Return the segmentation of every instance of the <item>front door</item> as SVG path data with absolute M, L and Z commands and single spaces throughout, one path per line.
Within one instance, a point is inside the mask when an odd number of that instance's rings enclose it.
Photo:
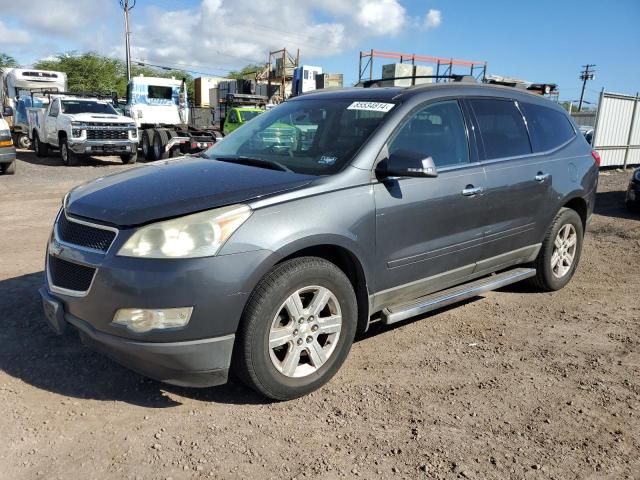
M 467 130 L 458 101 L 452 100 L 428 104 L 414 111 L 388 142 L 389 154 L 401 150 L 414 152 L 426 157 L 431 156 L 438 170 L 437 178 L 391 178 L 377 183 L 374 188 L 376 207 L 376 294 L 374 303 L 378 306 L 414 298 L 447 287 L 472 273 L 482 248 L 483 234 L 487 219 L 485 198 L 482 190 L 486 182 L 484 168 L 470 157 Z

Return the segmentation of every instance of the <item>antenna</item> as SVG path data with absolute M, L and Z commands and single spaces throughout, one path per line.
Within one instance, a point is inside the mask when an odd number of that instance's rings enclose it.
M 129 16 L 129 11 L 135 7 L 137 0 L 119 0 L 120 6 L 124 10 L 125 32 L 125 39 L 127 79 L 129 81 L 131 78 L 131 66 L 130 43 Z

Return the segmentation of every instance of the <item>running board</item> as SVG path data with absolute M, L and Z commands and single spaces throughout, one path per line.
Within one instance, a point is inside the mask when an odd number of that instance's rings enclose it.
M 382 323 L 391 324 L 477 296 L 483 293 L 535 276 L 537 270 L 530 268 L 517 268 L 486 277 L 425 296 L 412 301 L 384 308 L 381 314 Z

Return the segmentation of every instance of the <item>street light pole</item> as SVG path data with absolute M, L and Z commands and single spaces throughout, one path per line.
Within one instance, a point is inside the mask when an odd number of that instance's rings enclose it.
M 131 66 L 130 43 L 129 16 L 129 11 L 135 7 L 136 0 L 119 0 L 120 5 L 124 11 L 125 33 L 125 49 L 127 77 L 128 82 L 131 78 Z
M 582 89 L 578 107 L 578 112 L 582 111 L 582 107 L 584 102 L 584 94 L 586 86 L 586 82 L 589 80 L 593 80 L 595 71 L 593 69 L 596 65 L 592 64 L 588 64 L 583 66 L 584 70 L 581 72 L 580 79 L 583 80 Z

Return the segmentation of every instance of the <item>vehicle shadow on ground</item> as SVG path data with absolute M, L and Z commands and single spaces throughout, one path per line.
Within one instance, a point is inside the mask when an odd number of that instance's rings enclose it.
M 597 193 L 594 213 L 598 215 L 609 217 L 625 219 L 640 219 L 640 213 L 629 211 L 625 204 L 626 191 L 607 191 Z
M 0 299 L 4 306 L 2 319 L 0 323 L 0 369 L 9 375 L 37 388 L 73 398 L 113 401 L 119 401 L 150 408 L 164 408 L 181 406 L 178 396 L 208 402 L 235 404 L 264 404 L 267 400 L 236 382 L 221 386 L 204 389 L 191 389 L 171 386 L 145 378 L 123 367 L 106 357 L 83 346 L 77 334 L 73 333 L 60 337 L 53 333 L 47 324 L 43 314 L 38 289 L 42 285 L 43 271 L 0 281 Z
M 85 166 L 104 167 L 122 164 L 119 158 L 115 157 L 111 159 L 106 159 L 103 157 L 81 157 L 75 160 L 74 165 L 65 166 L 62 162 L 59 151 L 50 151 L 47 157 L 38 157 L 33 151 L 27 150 L 17 150 L 17 159 L 26 163 L 37 165 L 54 167 L 57 166 L 67 168 L 81 167 Z

